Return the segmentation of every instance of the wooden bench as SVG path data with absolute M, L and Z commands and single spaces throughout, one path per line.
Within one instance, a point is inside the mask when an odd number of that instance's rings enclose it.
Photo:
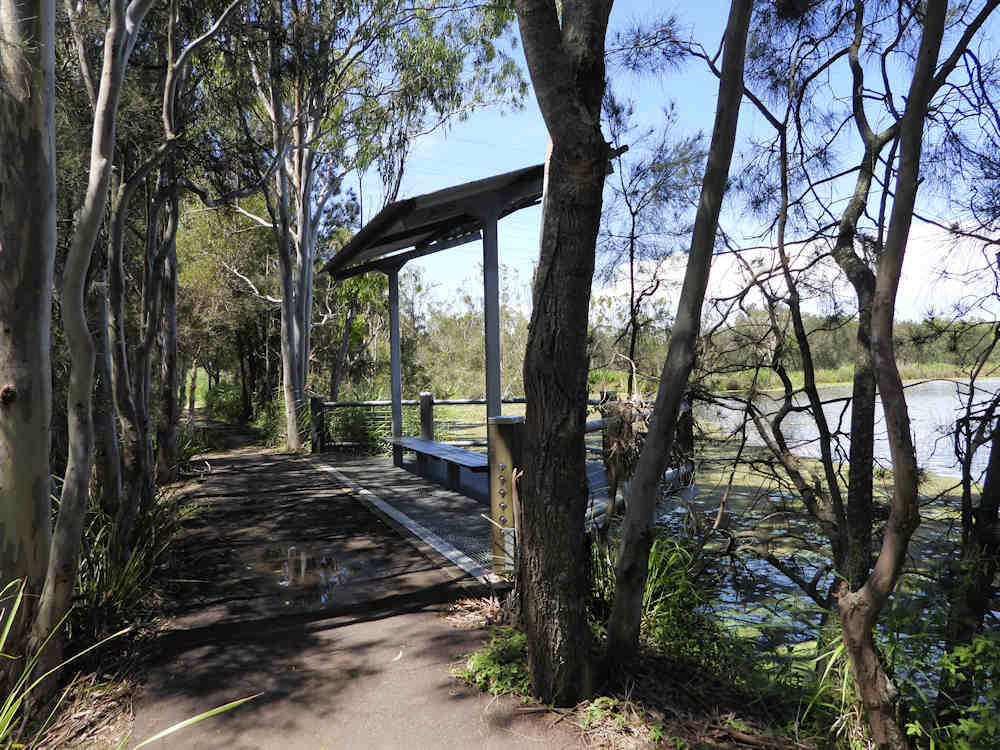
M 406 450 L 412 451 L 416 454 L 418 473 L 425 476 L 427 472 L 427 457 L 433 458 L 445 462 L 447 469 L 447 487 L 458 492 L 460 484 L 460 468 L 465 468 L 474 472 L 483 472 L 488 470 L 488 455 L 466 450 L 453 446 L 417 437 L 389 438 L 389 442 Z

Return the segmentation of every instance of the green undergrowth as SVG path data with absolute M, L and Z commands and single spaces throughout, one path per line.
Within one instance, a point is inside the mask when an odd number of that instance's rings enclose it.
M 454 674 L 468 684 L 496 696 L 503 695 L 514 695 L 526 702 L 532 699 L 531 692 L 531 682 L 527 667 L 527 650 L 525 634 L 517 629 L 509 626 L 495 626 L 490 630 L 491 638 L 483 647 L 469 655 L 463 663 L 454 669 Z
M 153 591 L 153 578 L 165 555 L 175 534 L 180 530 L 182 524 L 198 512 L 198 507 L 187 503 L 181 493 L 172 489 L 160 490 L 148 511 L 139 515 L 132 542 L 129 546 L 127 558 L 119 564 L 115 561 L 113 542 L 115 520 L 98 507 L 92 507 L 86 516 L 82 549 L 73 608 L 68 626 L 69 635 L 76 640 L 97 638 L 113 629 L 134 621 Z
M 206 390 L 204 396 L 205 409 L 212 418 L 223 422 L 235 424 L 245 420 L 245 416 L 241 390 L 239 384 L 223 381 L 218 384 Z
M 726 748 L 725 738 L 752 737 L 764 748 L 818 747 L 810 738 L 822 735 L 831 720 L 817 709 L 807 724 L 795 720 L 809 694 L 783 670 L 761 659 L 757 645 L 725 626 L 709 607 L 719 578 L 690 540 L 663 535 L 655 539 L 650 558 L 650 572 L 643 602 L 640 657 L 625 671 L 606 671 L 595 695 L 568 712 L 592 745 L 603 747 Z M 515 626 L 493 626 L 488 643 L 463 661 L 454 673 L 467 683 L 495 695 L 512 695 L 524 701 L 534 700 L 527 665 L 526 636 Z M 592 545 L 592 591 L 587 605 L 597 646 L 603 646 L 607 619 L 614 593 L 614 560 L 618 542 L 614 538 Z

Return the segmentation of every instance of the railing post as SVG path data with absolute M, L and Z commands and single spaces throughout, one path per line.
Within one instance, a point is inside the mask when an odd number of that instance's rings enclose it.
M 490 416 L 487 421 L 488 437 L 489 483 L 492 525 L 491 559 L 493 572 L 500 575 L 504 570 L 512 570 L 515 564 L 514 553 L 516 529 L 519 525 L 519 508 L 514 507 L 516 494 L 513 486 L 514 470 L 521 465 L 521 441 L 524 422 L 524 417 Z
M 419 396 L 420 402 L 420 437 L 427 440 L 434 440 L 434 423 L 433 418 L 434 398 L 432 392 L 421 392 Z
M 433 413 L 433 394 L 428 392 L 421 392 L 419 396 L 420 422 L 420 437 L 429 440 L 434 440 Z M 429 468 L 428 466 L 429 460 L 427 455 L 418 451 L 416 454 L 417 473 L 422 476 L 427 476 Z
M 311 452 L 316 453 L 320 453 L 325 451 L 327 443 L 327 435 L 325 415 L 325 408 L 323 400 L 317 397 L 310 397 L 310 404 L 311 432 Z
M 402 438 L 402 409 L 401 402 L 402 398 L 401 377 L 401 338 L 399 312 L 399 267 L 394 267 L 388 271 L 390 312 L 390 357 L 392 412 L 392 438 Z M 401 468 L 403 464 L 403 451 L 402 446 L 393 442 L 393 465 Z

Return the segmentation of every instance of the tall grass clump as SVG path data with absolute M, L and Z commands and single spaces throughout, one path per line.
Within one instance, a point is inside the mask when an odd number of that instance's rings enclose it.
M 693 540 L 661 533 L 653 542 L 650 552 L 647 577 L 642 603 L 641 635 L 647 644 L 666 659 L 686 662 L 705 668 L 725 671 L 740 662 L 740 642 L 726 632 L 709 607 L 718 583 L 702 556 L 700 546 Z M 615 572 L 618 544 L 616 539 L 605 541 L 595 539 L 592 543 L 592 581 L 589 609 L 594 628 L 601 632 L 610 613 L 615 591 Z
M 74 607 L 69 624 L 70 637 L 93 638 L 133 619 L 143 601 L 151 592 L 153 575 L 160 564 L 174 536 L 180 529 L 183 522 L 197 512 L 196 507 L 185 504 L 179 491 L 161 490 L 148 511 L 137 519 L 134 538 L 124 561 L 118 565 L 113 545 L 114 519 L 97 506 L 91 507 L 86 518 Z
M 194 457 L 214 449 L 204 428 L 197 426 L 193 421 L 187 421 L 180 424 L 178 432 L 178 467 L 181 474 L 185 474 L 191 472 L 191 462 Z
M 93 644 L 45 672 L 35 674 L 41 656 L 55 634 L 63 625 L 65 617 L 57 625 L 35 652 L 27 655 L 12 653 L 9 642 L 11 632 L 23 602 L 25 582 L 19 579 L 9 582 L 0 592 L 0 656 L 0 660 L 12 664 L 23 662 L 20 672 L 10 677 L 5 694 L 0 695 L 0 745 L 4 748 L 31 748 L 36 746 L 41 735 L 51 722 L 65 698 L 65 691 L 56 701 L 46 717 L 33 728 L 34 737 L 26 740 L 27 720 L 26 709 L 34 691 L 41 683 L 53 676 L 56 672 L 124 632 L 115 633 Z

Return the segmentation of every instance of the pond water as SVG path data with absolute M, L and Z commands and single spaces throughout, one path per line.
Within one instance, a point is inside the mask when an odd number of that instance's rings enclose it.
M 753 553 L 730 557 L 712 607 L 730 627 L 748 628 L 760 645 L 768 649 L 814 638 L 818 612 L 797 586 Z M 961 384 L 947 381 L 930 381 L 906 387 L 906 396 L 919 466 L 935 474 L 957 478 L 960 472 L 951 437 L 969 389 Z M 711 523 L 719 503 L 718 488 L 699 483 L 697 477 L 693 486 L 665 495 L 657 510 L 661 525 L 678 530 L 686 525 L 692 512 Z M 781 496 L 760 496 L 743 486 L 729 495 L 727 515 L 732 525 L 711 545 L 719 553 L 728 546 L 725 538 L 781 505 Z M 934 566 L 945 554 L 951 554 L 954 528 L 944 521 L 926 519 L 910 546 L 907 568 Z M 820 388 L 830 429 L 840 431 L 840 451 L 845 462 L 849 445 L 851 387 L 847 385 Z M 800 541 L 809 540 L 804 549 L 791 556 L 808 578 L 826 564 L 826 544 L 811 523 L 789 520 L 790 528 Z M 785 429 L 792 451 L 801 456 L 819 457 L 818 432 L 807 413 L 792 414 L 785 419 Z M 717 424 L 727 431 L 737 430 L 742 418 L 739 402 L 732 400 L 722 406 L 696 406 L 696 417 L 704 422 Z M 884 419 L 878 403 L 875 445 L 876 461 L 887 467 L 891 466 Z M 990 450 L 987 445 L 976 454 L 973 464 L 974 478 L 981 481 Z M 1000 390 L 1000 378 L 979 383 L 982 394 L 976 399 L 979 404 Z M 896 605 L 911 610 L 920 606 L 909 593 L 897 592 Z M 764 395 L 756 403 L 767 413 L 772 413 L 780 406 L 777 399 Z M 748 443 L 763 445 L 752 424 L 748 428 Z
M 961 414 L 968 391 L 967 385 L 949 381 L 927 381 L 906 387 L 906 397 L 918 463 L 924 469 L 932 473 L 957 478 L 960 473 L 952 442 L 955 421 Z M 842 431 L 841 446 L 845 458 L 849 447 L 851 385 L 821 387 L 820 394 L 825 403 L 824 410 L 831 429 Z M 818 457 L 820 453 L 815 425 L 807 413 L 792 413 L 784 420 L 785 431 L 793 452 L 803 456 Z M 722 406 L 700 406 L 695 409 L 699 419 L 718 424 L 728 431 L 736 430 L 742 418 L 739 402 L 732 400 Z M 888 466 L 890 453 L 880 401 L 876 408 L 875 457 L 884 465 Z M 1000 389 L 1000 379 L 979 380 L 976 403 L 981 403 Z M 986 467 L 989 449 L 985 446 L 974 455 L 973 477 L 978 480 Z M 768 414 L 774 413 L 780 404 L 776 398 L 763 393 L 756 403 Z M 762 442 L 751 424 L 748 430 L 748 442 L 760 446 Z M 796 403 L 806 403 L 802 396 Z

